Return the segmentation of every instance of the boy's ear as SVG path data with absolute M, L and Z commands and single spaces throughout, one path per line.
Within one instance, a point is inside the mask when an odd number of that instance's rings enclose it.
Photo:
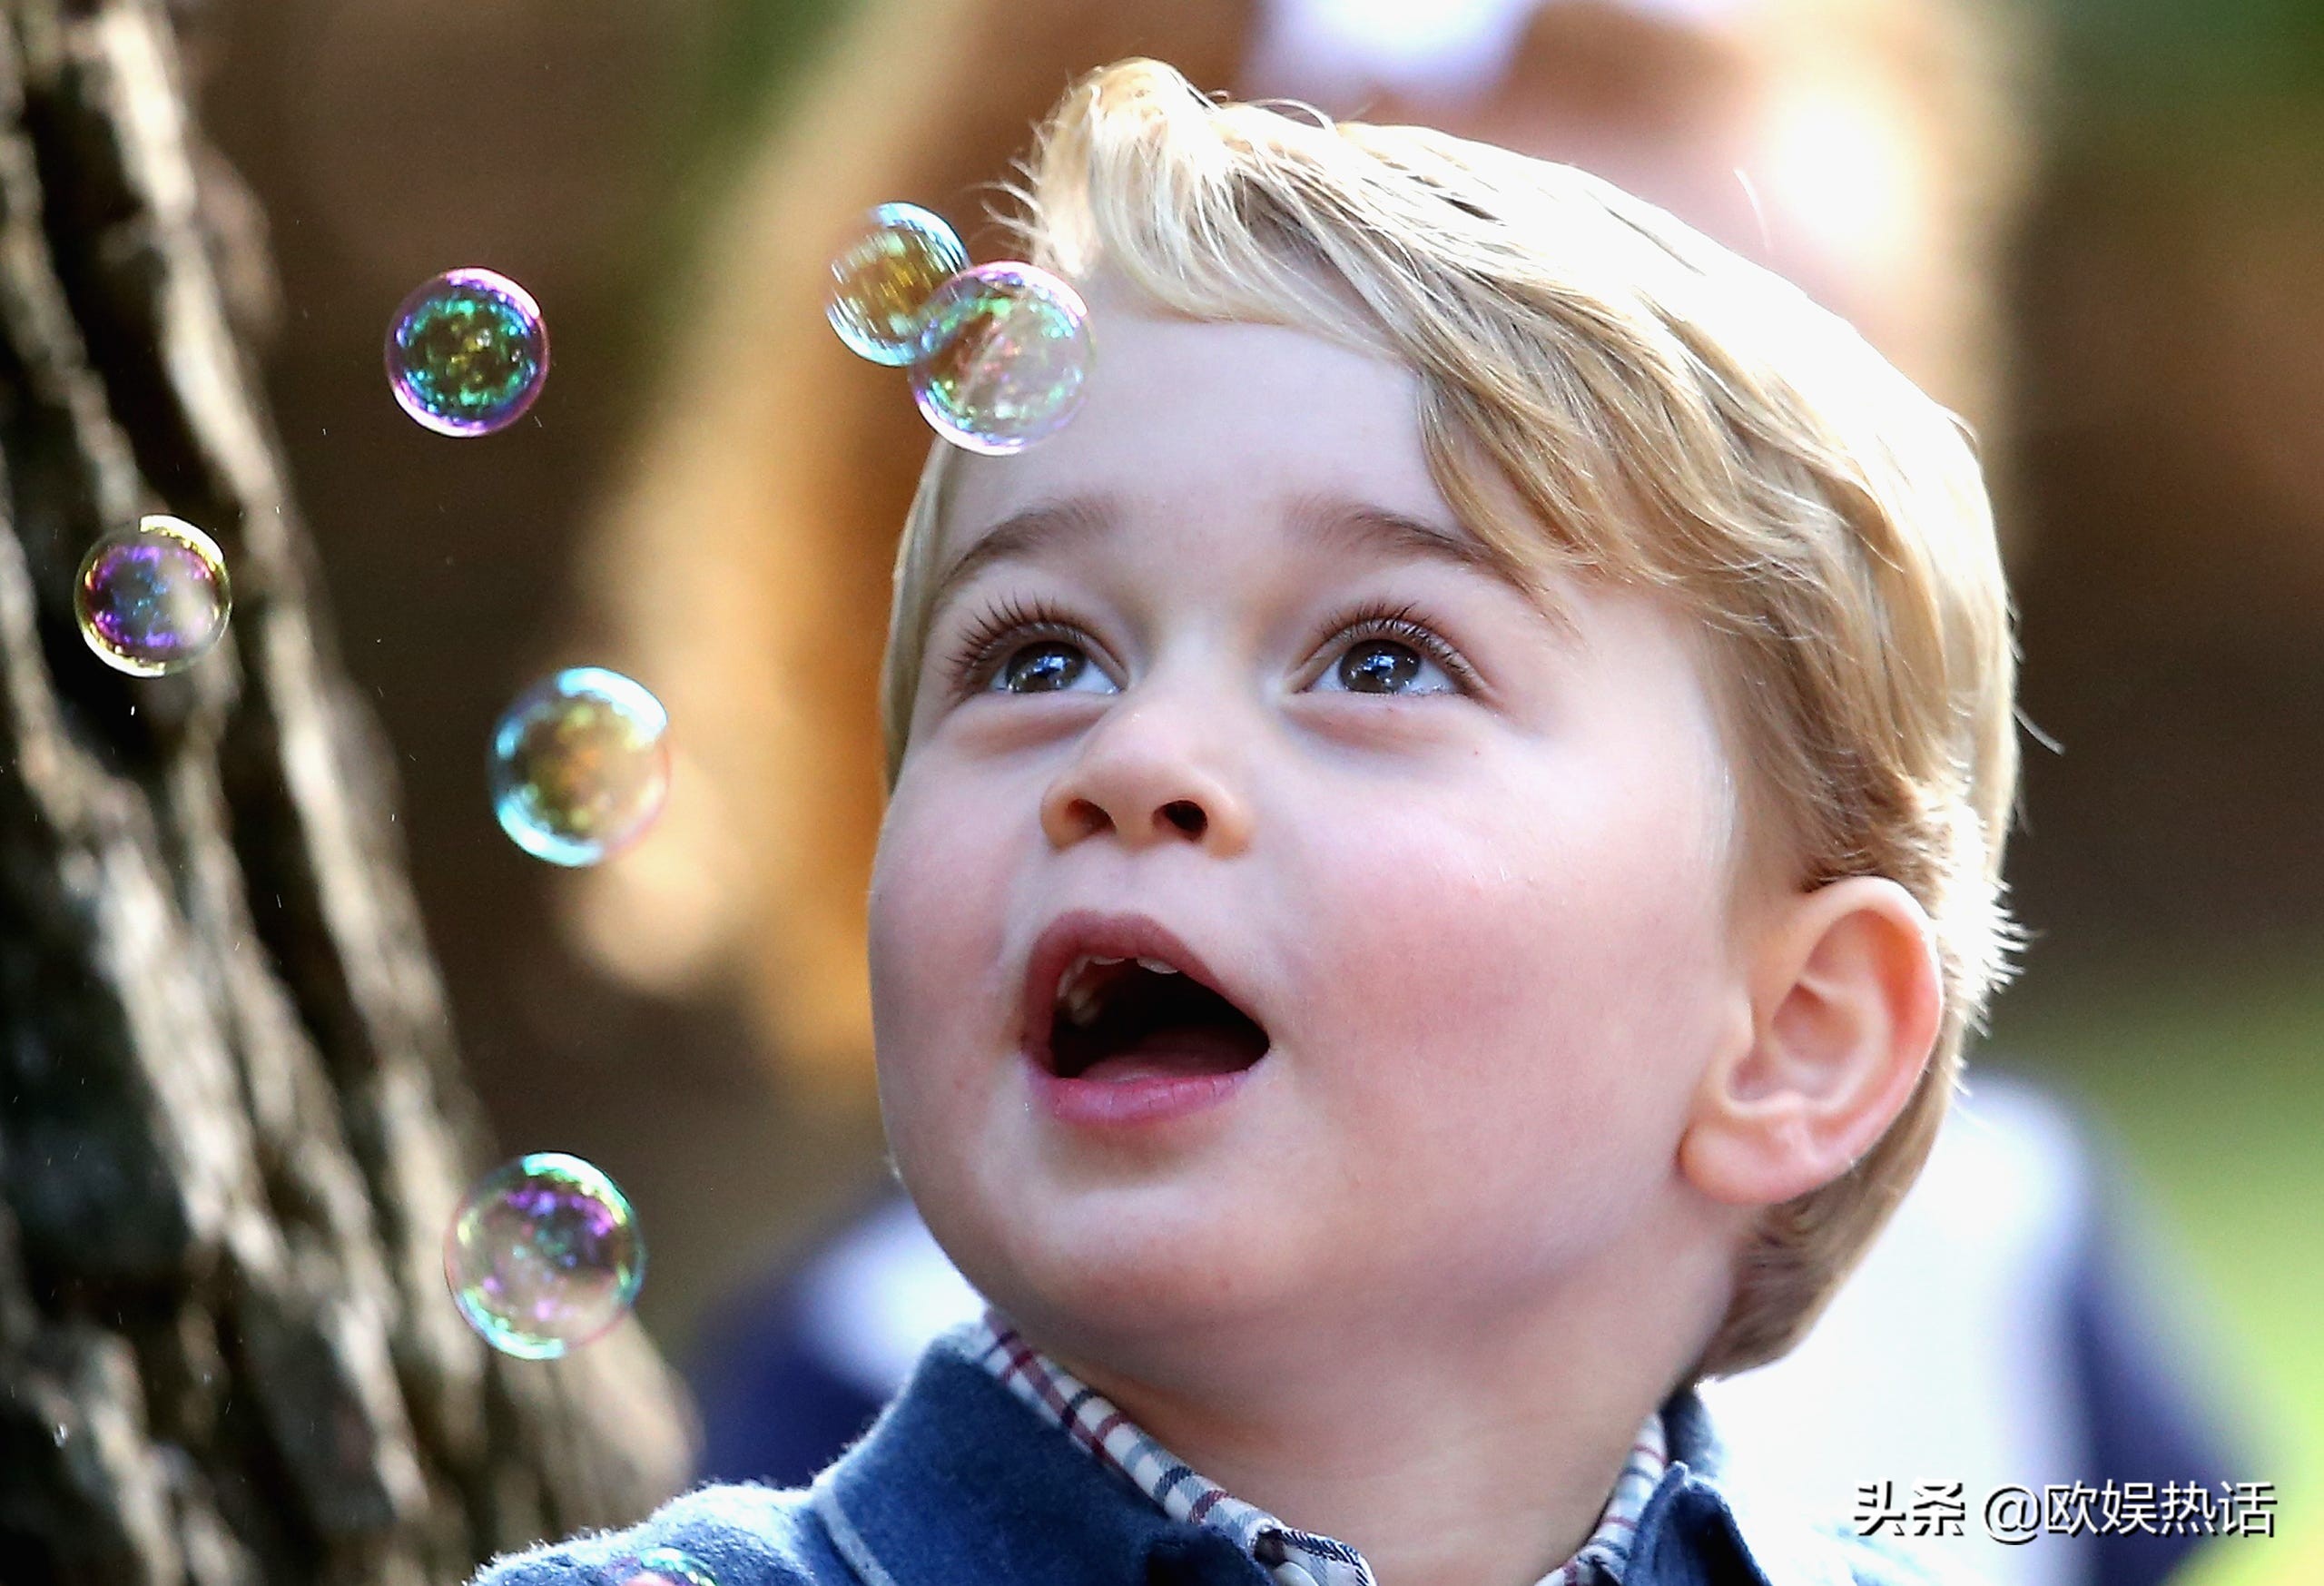
M 1680 1169 L 1700 1191 L 1721 1203 L 1748 1206 L 1779 1204 L 1836 1179 L 1869 1149 L 1907 1101 L 1934 1047 L 1941 1019 L 1941 980 L 1932 924 L 1924 908 L 1903 886 L 1883 877 L 1850 877 L 1782 901 L 1769 912 L 1751 951 L 1752 1039 L 1741 1051 L 1716 1059 L 1705 1075 L 1678 1152 Z

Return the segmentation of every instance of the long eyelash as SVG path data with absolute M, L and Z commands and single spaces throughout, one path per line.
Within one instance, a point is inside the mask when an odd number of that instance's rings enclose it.
M 1482 679 L 1454 649 L 1430 628 L 1413 618 L 1416 607 L 1409 603 L 1395 606 L 1383 600 L 1363 605 L 1346 616 L 1342 625 L 1326 643 L 1325 648 L 1334 650 L 1359 638 L 1388 636 L 1407 644 L 1433 658 L 1467 689 L 1482 688 Z
M 1042 596 L 1021 599 L 1012 595 L 982 615 L 950 654 L 942 674 L 952 693 L 961 695 L 980 683 L 990 665 L 1000 658 L 1004 642 L 1034 635 L 1086 643 L 1086 635 Z

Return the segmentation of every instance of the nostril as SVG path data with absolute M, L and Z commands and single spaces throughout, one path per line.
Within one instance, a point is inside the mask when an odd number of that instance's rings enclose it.
M 1206 828 L 1207 817 L 1199 805 L 1191 801 L 1180 800 L 1166 804 L 1160 813 L 1175 827 L 1190 836 L 1200 837 Z

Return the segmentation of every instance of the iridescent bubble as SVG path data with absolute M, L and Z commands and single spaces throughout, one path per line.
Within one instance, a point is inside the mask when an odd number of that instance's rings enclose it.
M 617 1561 L 613 1571 L 614 1586 L 720 1586 L 718 1580 L 706 1565 L 686 1552 L 672 1548 L 658 1548 Z
M 173 516 L 148 515 L 133 528 L 113 531 L 96 541 L 81 562 L 74 594 L 78 625 L 91 649 L 111 667 L 133 675 L 150 677 L 179 671 L 207 654 L 225 630 L 231 607 L 230 580 L 219 547 L 203 531 Z
M 832 290 L 826 314 L 842 340 L 862 357 L 884 365 L 901 366 L 919 356 L 921 343 L 921 316 L 931 298 L 947 280 L 970 265 L 968 251 L 943 219 L 913 204 L 886 203 L 871 212 L 864 231 L 831 261 Z
M 632 679 L 604 668 L 586 666 L 564 670 L 527 689 L 503 713 L 492 736 L 489 756 L 490 793 L 498 821 L 510 838 L 528 852 L 551 862 L 573 867 L 596 863 L 636 841 L 659 815 L 671 779 L 665 711 L 651 693 Z
M 920 357 L 909 371 L 916 400 L 928 421 L 947 439 L 973 451 L 994 455 L 1013 453 L 1059 430 L 1080 403 L 1092 350 L 1086 307 L 1072 287 L 1050 273 L 1019 262 L 996 262 L 960 272 L 940 287 L 926 310 Z
M 388 335 L 385 356 L 391 390 L 406 412 L 426 428 L 451 436 L 475 436 L 499 430 L 521 417 L 537 396 L 548 368 L 550 346 L 536 300 L 516 282 L 486 269 L 466 268 L 442 273 L 415 289 L 399 308 Z
M 646 1253 L 629 1202 L 611 1178 L 586 1159 L 554 1152 L 530 1154 L 507 1164 L 480 1180 L 463 1200 L 447 1236 L 444 1259 L 448 1284 L 465 1319 L 493 1348 L 526 1359 L 553 1359 L 605 1334 L 629 1311 L 642 1283 Z

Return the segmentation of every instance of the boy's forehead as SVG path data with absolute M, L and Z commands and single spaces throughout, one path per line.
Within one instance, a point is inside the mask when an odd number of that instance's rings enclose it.
M 1099 285 L 1091 297 L 1093 358 L 1081 408 L 1059 433 L 1013 457 L 954 456 L 943 517 L 948 555 L 957 555 L 991 526 L 1041 502 L 1101 501 L 1122 512 L 1211 511 L 1285 504 L 1324 493 L 1369 500 L 1388 510 L 1452 524 L 1452 516 L 1429 469 L 1419 429 L 1419 378 L 1409 367 L 1305 330 L 1250 321 L 1197 321 L 1151 309 L 1122 289 Z

